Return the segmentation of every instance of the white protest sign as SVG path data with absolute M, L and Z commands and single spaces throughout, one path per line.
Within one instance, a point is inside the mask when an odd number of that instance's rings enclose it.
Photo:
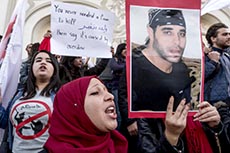
M 52 5 L 51 14 L 51 29 L 52 33 L 51 44 L 51 52 L 54 54 L 72 56 L 78 56 L 97 57 L 108 58 L 112 57 L 110 50 L 110 45 L 111 47 L 113 33 L 114 19 L 115 15 L 111 12 L 97 9 L 81 5 L 63 3 L 59 2 L 54 2 L 53 0 Z

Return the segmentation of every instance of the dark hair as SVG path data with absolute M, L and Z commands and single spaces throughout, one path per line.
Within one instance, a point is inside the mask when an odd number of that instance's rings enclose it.
M 64 65 L 69 71 L 76 68 L 73 64 L 74 60 L 77 58 L 82 58 L 79 56 L 63 56 L 60 63 Z
M 40 43 L 38 42 L 35 43 L 34 42 L 31 48 L 31 53 L 32 57 L 37 51 L 38 53 L 39 49 Z
M 1 40 L 3 36 L 1 34 L 0 36 L 0 43 L 1 41 Z
M 36 79 L 33 72 L 33 66 L 35 59 L 36 56 L 40 53 L 44 53 L 48 54 L 51 60 L 51 62 L 54 68 L 54 71 L 49 83 L 46 87 L 42 90 L 40 95 L 48 97 L 50 96 L 52 92 L 57 92 L 57 91 L 60 87 L 61 83 L 60 85 L 59 70 L 59 68 L 58 63 L 55 57 L 49 52 L 45 50 L 41 50 L 41 51 L 36 52 L 33 56 L 31 60 L 31 64 L 29 70 L 30 68 L 28 75 L 27 83 L 24 89 L 23 95 L 26 95 L 20 100 L 24 100 L 29 99 L 35 96 L 36 94 L 36 87 L 37 87 L 36 83 Z
M 69 79 L 66 80 L 72 79 L 70 80 L 75 79 L 81 76 L 80 71 L 78 70 L 82 69 L 80 67 L 76 67 L 74 64 L 74 60 L 77 58 L 83 58 L 80 56 L 63 56 L 61 60 L 60 65 L 64 66 L 69 73 L 68 75 L 66 72 L 66 74 Z M 61 78 L 62 83 L 63 82 L 63 78 Z M 59 76 L 62 77 L 62 75 Z
M 228 28 L 225 24 L 221 23 L 215 23 L 217 24 L 213 24 L 212 27 L 211 25 L 207 31 L 206 35 L 206 39 L 208 43 L 210 46 L 210 47 L 214 45 L 213 44 L 211 38 L 212 37 L 216 37 L 218 33 L 217 31 L 221 28 Z
M 116 50 L 115 57 L 117 57 L 118 60 L 121 60 L 125 57 L 122 57 L 122 54 L 121 54 L 124 49 L 126 49 L 126 43 L 122 43 L 118 45 Z

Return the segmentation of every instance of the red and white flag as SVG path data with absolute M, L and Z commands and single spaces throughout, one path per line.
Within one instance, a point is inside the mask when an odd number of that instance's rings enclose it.
M 19 0 L 16 5 L 12 15 L 6 31 L 3 37 L 2 41 L 0 45 L 0 62 L 1 66 L 0 71 L 0 84 L 2 99 L 2 104 L 5 108 L 8 104 L 8 103 L 13 96 L 16 91 L 18 83 L 21 64 L 22 54 L 23 38 L 23 34 L 25 18 L 25 14 L 27 6 L 27 0 Z

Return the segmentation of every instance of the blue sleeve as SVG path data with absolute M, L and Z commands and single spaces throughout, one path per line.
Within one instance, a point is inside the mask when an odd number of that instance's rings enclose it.
M 7 111 L 2 105 L 1 103 L 0 108 L 0 128 L 1 128 L 5 129 L 8 122 L 8 115 Z
M 212 73 L 216 70 L 218 63 L 215 62 L 211 60 L 206 56 L 205 57 L 205 78 L 209 77 Z
M 15 95 L 8 104 L 7 109 L 5 109 L 2 105 L 1 103 L 0 106 L 0 128 L 1 128 L 5 129 L 8 123 L 9 116 L 10 112 L 10 110 L 15 101 L 21 97 L 23 93 L 21 90 L 23 89 L 19 89 L 15 94 Z

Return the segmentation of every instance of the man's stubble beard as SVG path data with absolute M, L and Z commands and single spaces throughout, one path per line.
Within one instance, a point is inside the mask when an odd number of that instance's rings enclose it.
M 159 40 L 155 38 L 157 37 L 154 38 L 153 46 L 152 46 L 155 51 L 156 49 L 157 54 L 163 59 L 171 63 L 177 63 L 181 61 L 183 55 L 184 49 L 178 46 L 182 53 L 180 58 L 177 62 L 169 61 L 165 54 L 166 53 L 162 50 L 164 49 L 160 49 L 158 41 Z

